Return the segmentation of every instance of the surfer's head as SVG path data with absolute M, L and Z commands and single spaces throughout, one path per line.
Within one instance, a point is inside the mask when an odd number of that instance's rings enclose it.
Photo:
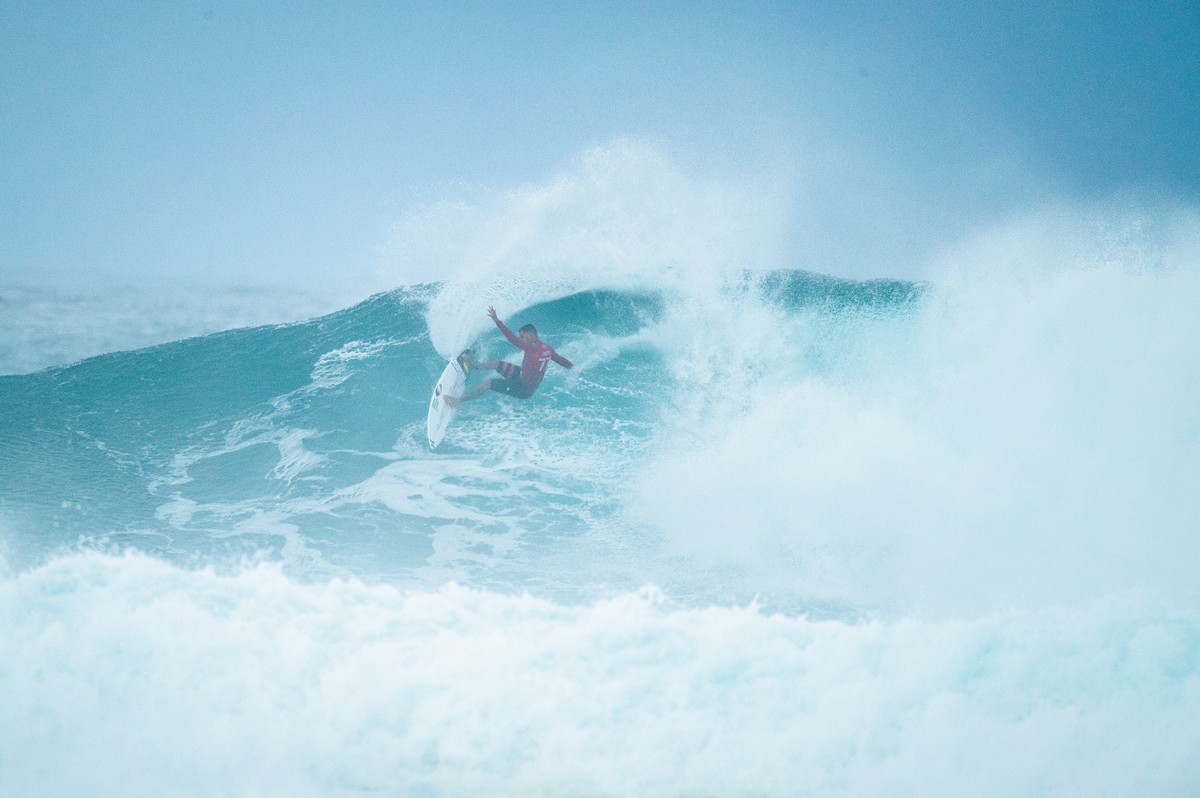
M 519 333 L 524 340 L 531 341 L 536 341 L 538 340 L 536 328 L 531 324 L 525 324 L 519 329 Z

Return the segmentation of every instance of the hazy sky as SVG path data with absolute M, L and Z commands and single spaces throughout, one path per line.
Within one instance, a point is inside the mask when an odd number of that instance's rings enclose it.
M 586 150 L 623 138 L 646 143 L 688 179 L 761 185 L 783 204 L 780 219 L 794 264 L 855 274 L 910 272 L 926 252 L 972 227 L 1051 199 L 1086 202 L 1131 192 L 1193 205 L 1200 196 L 1200 3 L 734 2 L 209 2 L 0 2 L 0 277 L 16 279 L 168 276 L 198 282 L 318 285 L 373 272 L 385 258 L 395 222 L 415 205 L 550 182 Z

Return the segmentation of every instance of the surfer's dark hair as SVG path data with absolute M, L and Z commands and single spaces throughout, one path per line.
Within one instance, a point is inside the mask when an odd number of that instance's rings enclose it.
M 519 328 L 519 333 L 524 333 L 527 331 L 532 332 L 536 337 L 537 331 L 533 324 L 526 324 Z

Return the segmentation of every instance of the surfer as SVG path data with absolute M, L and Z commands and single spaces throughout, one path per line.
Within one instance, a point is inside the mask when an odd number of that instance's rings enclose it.
M 490 390 L 524 399 L 532 395 L 542 381 L 550 360 L 567 369 L 573 368 L 572 362 L 558 354 L 551 346 L 539 340 L 536 329 L 533 325 L 527 324 L 521 327 L 518 335 L 513 333 L 498 316 L 494 308 L 489 306 L 487 313 L 507 339 L 515 346 L 523 350 L 524 356 L 520 366 L 504 361 L 474 362 L 469 350 L 460 355 L 465 369 L 496 370 L 503 379 L 487 379 L 474 390 L 459 397 L 443 396 L 445 403 L 452 408 L 482 395 Z

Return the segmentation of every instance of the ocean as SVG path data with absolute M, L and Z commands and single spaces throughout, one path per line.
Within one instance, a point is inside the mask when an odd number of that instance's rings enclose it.
M 0 795 L 36 796 L 1176 796 L 1200 794 L 1200 336 L 1200 269 L 1099 258 L 1088 262 L 946 272 L 926 279 L 851 280 L 803 270 L 707 269 L 656 276 L 577 271 L 562 279 L 503 276 L 406 284 L 326 314 L 246 327 L 234 316 L 122 338 L 111 297 L 79 310 L 107 332 L 90 351 L 32 336 L 9 349 L 0 402 Z M 470 345 L 489 358 L 517 356 L 484 315 L 493 303 L 512 328 L 529 322 L 576 367 L 551 366 L 541 389 L 526 402 L 490 394 L 463 406 L 436 452 L 424 442 L 429 391 L 449 356 Z M 7 291 L 2 308 L 30 318 L 33 294 Z

